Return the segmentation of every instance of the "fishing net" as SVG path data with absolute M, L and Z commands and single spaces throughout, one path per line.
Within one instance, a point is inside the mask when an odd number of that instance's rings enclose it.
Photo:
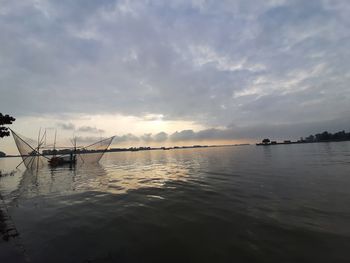
M 11 130 L 13 137 L 19 152 L 22 158 L 24 165 L 29 169 L 36 169 L 42 166 L 44 163 L 45 158 L 40 154 L 40 144 L 34 140 L 29 138 L 25 138 L 24 136 L 18 134 Z
M 19 152 L 22 158 L 24 165 L 29 169 L 36 169 L 43 166 L 50 158 L 43 155 L 51 154 L 55 156 L 56 152 L 60 153 L 59 157 L 69 156 L 70 155 L 75 157 L 77 154 L 77 161 L 85 163 L 98 163 L 108 148 L 111 144 L 114 138 L 114 136 L 97 142 L 87 146 L 83 147 L 62 149 L 58 151 L 55 149 L 51 150 L 47 150 L 47 147 L 44 148 L 44 141 L 46 137 L 46 131 L 40 139 L 40 135 L 37 141 L 25 137 L 11 130 L 14 139 Z
M 85 147 L 83 147 L 77 150 L 77 152 L 81 161 L 91 163 L 95 163 L 99 162 L 108 148 L 111 144 L 114 138 L 114 136 L 109 138 L 108 138 L 92 144 Z

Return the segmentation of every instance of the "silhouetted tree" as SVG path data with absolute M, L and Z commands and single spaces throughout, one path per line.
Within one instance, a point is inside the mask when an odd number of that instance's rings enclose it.
M 331 135 L 333 134 L 331 134 L 326 131 L 324 131 L 324 132 L 320 134 L 316 134 L 315 137 L 316 137 L 316 141 L 325 141 L 330 140 L 332 136 Z
M 339 132 L 338 132 L 332 135 L 332 139 L 336 140 L 340 140 L 348 138 L 347 137 L 347 135 L 344 130 Z
M 340 131 L 333 134 L 326 131 L 322 133 L 317 134 L 306 137 L 306 141 L 309 142 L 313 142 L 332 141 L 339 141 L 350 140 L 350 133 L 346 133 L 343 129 L 343 131 Z
M 311 135 L 307 137 L 304 139 L 308 142 L 314 142 L 315 140 L 315 136 L 313 135 Z
M 262 143 L 265 144 L 269 144 L 270 142 L 271 141 L 267 138 L 266 138 L 262 140 Z
M 9 132 L 7 127 L 4 127 L 4 125 L 8 125 L 13 123 L 16 120 L 13 117 L 8 115 L 9 114 L 3 115 L 1 112 L 0 115 L 0 138 L 11 135 L 10 134 L 10 132 Z

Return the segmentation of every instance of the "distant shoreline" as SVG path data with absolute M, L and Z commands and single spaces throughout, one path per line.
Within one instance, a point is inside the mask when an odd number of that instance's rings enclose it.
M 298 144 L 302 144 L 319 143 L 337 142 L 343 142 L 350 141 L 349 139 L 342 139 L 340 140 L 330 140 L 312 141 L 293 141 L 279 142 L 261 143 L 256 143 L 257 146 L 268 146 L 281 145 Z
M 246 143 L 244 144 L 223 145 L 203 145 L 183 146 L 163 147 L 140 147 L 120 148 L 112 148 L 105 151 L 106 153 L 109 152 L 134 152 L 139 151 L 160 150 L 174 150 L 183 149 L 204 148 L 225 147 L 244 146 L 251 145 Z M 6 158 L 21 157 L 21 155 L 7 155 L 0 157 L 1 158 Z M 85 154 L 94 153 L 95 151 L 91 152 L 81 152 L 78 154 Z M 53 155 L 51 154 L 44 154 L 45 156 L 48 155 Z M 55 154 L 63 154 L 59 152 L 58 152 Z
M 326 131 L 322 132 L 323 133 L 318 133 L 314 135 L 309 135 L 309 136 L 305 138 L 301 137 L 299 141 L 284 140 L 283 142 L 279 142 L 266 138 L 261 141 L 261 143 L 256 143 L 257 146 L 282 145 L 280 144 L 301 144 L 306 143 L 333 142 L 337 142 L 350 141 L 350 133 L 346 133 L 345 130 L 343 130 L 332 134 Z
M 177 147 L 179 146 L 167 147 L 142 147 L 120 148 L 112 148 L 104 152 L 134 152 L 139 151 L 162 150 L 175 150 L 182 149 L 205 148 L 226 147 L 245 146 L 249 146 L 253 144 L 245 143 L 244 144 L 222 145 L 201 145 L 185 146 Z M 333 140 L 311 141 L 293 141 L 265 143 L 257 143 L 254 145 L 259 146 L 270 146 L 279 145 L 302 144 L 322 143 L 337 142 L 345 142 L 350 141 L 349 139 L 345 139 L 347 140 Z M 7 155 L 5 156 L 1 156 L 0 159 L 3 158 L 10 158 L 21 157 L 21 155 Z M 81 152 L 78 154 L 86 154 L 93 153 L 95 152 Z M 43 154 L 46 156 L 52 154 Z M 56 153 L 59 154 L 61 153 Z

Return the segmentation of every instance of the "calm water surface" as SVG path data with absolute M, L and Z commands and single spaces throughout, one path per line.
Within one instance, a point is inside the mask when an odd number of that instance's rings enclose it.
M 253 146 L 114 153 L 107 153 L 98 165 L 79 165 L 73 170 L 67 167 L 51 170 L 47 167 L 34 172 L 22 169 L 13 175 L 0 178 L 0 191 L 8 207 L 9 213 L 20 235 L 18 242 L 32 262 L 350 262 L 350 142 L 344 143 L 326 143 L 264 147 Z M 0 262 L 10 262 L 16 260 L 8 248 L 8 243 L 0 241 Z M 12 171 L 21 160 L 17 158 L 0 159 L 0 168 L 4 171 Z

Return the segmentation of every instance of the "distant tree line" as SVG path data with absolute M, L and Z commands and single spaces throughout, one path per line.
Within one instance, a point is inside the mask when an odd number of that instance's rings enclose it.
M 267 138 L 263 139 L 261 143 L 257 143 L 257 145 L 267 145 L 288 144 L 305 143 L 320 142 L 341 141 L 350 141 L 350 132 L 348 133 L 343 130 L 344 131 L 340 131 L 333 134 L 326 131 L 322 132 L 323 133 L 318 133 L 314 135 L 309 135 L 309 136 L 305 138 L 301 137 L 298 141 L 294 141 L 286 140 L 282 142 L 272 141 L 271 140 Z
M 348 133 L 347 133 L 343 130 L 344 131 L 340 131 L 333 134 L 326 131 L 313 135 L 311 135 L 305 138 L 306 139 L 301 139 L 302 141 L 309 142 L 313 142 L 332 141 L 341 141 L 350 140 L 350 132 Z
M 52 149 L 43 150 L 42 154 L 45 155 L 66 155 L 72 153 L 80 154 L 87 153 L 98 153 L 105 152 L 108 150 L 104 150 L 98 149 L 96 150 L 80 149 L 67 148 L 68 149 L 62 149 L 58 150 L 56 149 L 50 150 Z

